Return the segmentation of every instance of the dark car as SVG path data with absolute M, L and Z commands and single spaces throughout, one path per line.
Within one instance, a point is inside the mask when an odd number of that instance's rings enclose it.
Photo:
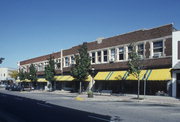
M 8 90 L 12 89 L 11 88 L 11 85 L 6 85 L 5 89 Z
M 7 90 L 16 91 L 22 91 L 24 89 L 19 85 L 14 84 L 12 85 L 6 85 L 5 89 Z
M 19 85 L 14 84 L 14 85 L 11 86 L 11 90 L 14 91 L 22 91 L 23 88 Z

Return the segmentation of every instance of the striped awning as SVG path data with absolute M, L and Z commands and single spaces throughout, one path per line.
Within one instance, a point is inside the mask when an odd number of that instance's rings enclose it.
M 142 70 L 140 74 L 140 80 L 149 80 L 154 81 L 171 80 L 171 75 L 170 70 L 172 70 L 168 68 L 166 69 L 156 69 L 150 70 L 152 69 L 146 70 Z M 98 73 L 95 77 L 94 79 L 97 80 L 102 80 L 106 81 L 111 80 L 138 80 L 137 77 L 133 76 L 135 75 L 130 74 L 126 71 L 112 71 L 110 72 L 98 72 Z
M 25 79 L 26 80 L 22 80 L 22 82 L 31 82 L 31 80 Z
M 44 78 L 39 78 L 38 77 L 37 82 L 46 82 L 48 81 Z
M 170 70 L 172 69 L 153 69 L 148 78 L 148 80 L 154 80 L 152 81 L 159 80 L 171 80 L 172 78 L 171 79 L 171 74 Z
M 151 72 L 151 70 L 141 70 L 140 75 L 140 80 L 147 80 Z M 138 80 L 138 79 L 135 75 L 131 74 L 129 74 L 126 79 L 127 80 Z
M 98 73 L 95 77 L 94 79 L 97 80 L 120 80 L 125 79 L 126 74 L 127 76 L 127 71 L 113 71 L 111 72 L 98 72 Z
M 54 79 L 55 77 L 55 81 L 73 81 L 75 79 L 70 75 L 64 75 L 60 76 L 55 76 Z M 91 79 L 91 76 L 89 75 L 87 79 L 84 81 L 88 81 L 88 83 Z

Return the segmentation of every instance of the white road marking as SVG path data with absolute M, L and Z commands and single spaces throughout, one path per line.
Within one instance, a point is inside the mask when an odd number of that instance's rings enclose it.
M 37 104 L 42 106 L 49 107 L 49 108 L 53 106 L 45 105 L 47 104 L 38 103 Z
M 98 117 L 92 116 L 89 115 L 88 117 L 101 120 L 105 121 L 110 122 L 110 120 Z

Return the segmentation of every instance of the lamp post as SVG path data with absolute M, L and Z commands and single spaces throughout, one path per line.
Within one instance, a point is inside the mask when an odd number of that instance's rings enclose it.
M 92 73 L 91 71 L 92 76 L 91 85 L 91 90 L 93 87 L 94 78 L 95 68 L 93 68 L 91 69 Z

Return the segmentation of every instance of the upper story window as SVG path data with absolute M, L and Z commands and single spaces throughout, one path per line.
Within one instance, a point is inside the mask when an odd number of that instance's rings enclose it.
M 111 52 L 111 57 L 110 61 L 115 61 L 116 56 L 116 52 L 115 48 L 114 48 L 110 50 Z
M 137 51 L 138 55 L 142 58 L 144 57 L 144 44 L 142 43 L 143 44 L 138 44 L 137 47 Z
M 161 40 L 159 41 L 157 41 L 153 42 L 153 57 L 157 58 L 162 56 L 163 54 L 163 41 Z
M 101 62 L 101 51 L 98 51 L 97 54 L 97 60 L 100 64 Z
M 95 56 L 95 52 L 93 52 L 91 53 L 92 63 L 95 63 L 95 58 L 96 60 Z
M 119 50 L 119 60 L 124 60 L 124 47 L 120 47 Z
M 69 61 L 69 57 L 65 57 L 65 67 L 68 67 L 70 65 Z
M 132 46 L 128 46 L 128 59 L 130 59 L 130 53 L 132 52 L 133 48 Z
M 107 62 L 108 60 L 108 52 L 109 51 L 105 50 L 103 52 L 103 62 Z
M 71 64 L 75 64 L 75 57 L 73 56 L 71 56 Z

